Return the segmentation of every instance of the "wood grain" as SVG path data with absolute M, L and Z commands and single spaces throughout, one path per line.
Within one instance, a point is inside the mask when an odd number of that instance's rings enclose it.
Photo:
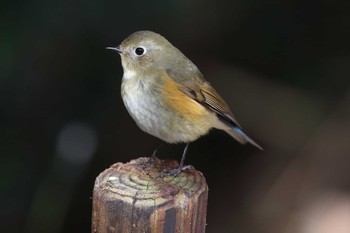
M 109 232 L 124 233 L 204 233 L 205 231 L 208 188 L 203 174 L 191 167 L 182 172 L 177 176 L 161 176 L 164 169 L 172 169 L 178 166 L 177 161 L 169 161 L 157 160 L 154 166 L 149 164 L 149 158 L 141 158 L 125 163 L 116 163 L 104 171 L 96 178 L 93 195 L 92 233 L 105 233 Z

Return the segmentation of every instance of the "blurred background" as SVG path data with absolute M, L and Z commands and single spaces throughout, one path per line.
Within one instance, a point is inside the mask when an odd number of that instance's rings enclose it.
M 120 96 L 122 71 L 119 55 L 104 48 L 117 45 L 132 32 L 143 29 L 153 30 L 163 35 L 193 61 L 229 104 L 245 131 L 265 148 L 263 152 L 249 145 L 242 146 L 221 131 L 214 131 L 190 145 L 187 161 L 205 174 L 210 189 L 206 232 L 266 233 L 271 232 L 290 233 L 350 233 L 350 32 L 350 6 L 348 1 L 305 1 L 301 0 L 279 1 L 228 0 L 100 1 L 73 1 L 3 0 L 0 9 L 0 219 L 2 232 L 90 232 L 92 192 L 95 176 L 115 162 L 127 162 L 138 157 L 151 155 L 159 140 L 139 130 L 125 109 Z M 165 145 L 157 154 L 164 159 L 180 159 L 184 145 Z

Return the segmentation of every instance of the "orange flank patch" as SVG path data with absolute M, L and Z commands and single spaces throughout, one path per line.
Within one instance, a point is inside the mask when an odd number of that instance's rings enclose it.
M 172 108 L 186 119 L 190 121 L 203 120 L 201 119 L 207 115 L 207 110 L 200 104 L 179 90 L 180 84 L 177 83 L 170 78 L 168 78 L 164 83 L 162 89 L 164 98 L 168 106 Z

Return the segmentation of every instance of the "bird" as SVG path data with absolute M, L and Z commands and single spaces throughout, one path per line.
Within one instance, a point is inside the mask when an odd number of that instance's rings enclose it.
M 172 170 L 168 173 L 176 176 L 188 167 L 184 163 L 189 143 L 208 133 L 213 128 L 225 131 L 227 133 L 241 144 L 249 143 L 262 150 L 262 147 L 243 132 L 241 127 L 225 101 L 204 77 L 196 65 L 164 37 L 152 31 L 143 30 L 132 33 L 117 46 L 106 48 L 118 52 L 121 57 L 123 72 L 121 88 L 121 96 L 128 112 L 140 129 L 168 143 L 186 143 L 184 151 L 178 168 Z M 152 158 L 156 157 L 154 152 Z

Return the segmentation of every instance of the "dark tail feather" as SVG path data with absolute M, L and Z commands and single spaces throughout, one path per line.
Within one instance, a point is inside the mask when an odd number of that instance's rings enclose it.
M 247 135 L 238 127 L 233 127 L 226 130 L 225 131 L 242 144 L 244 144 L 248 142 L 261 150 L 263 150 L 263 148 L 259 145 Z

